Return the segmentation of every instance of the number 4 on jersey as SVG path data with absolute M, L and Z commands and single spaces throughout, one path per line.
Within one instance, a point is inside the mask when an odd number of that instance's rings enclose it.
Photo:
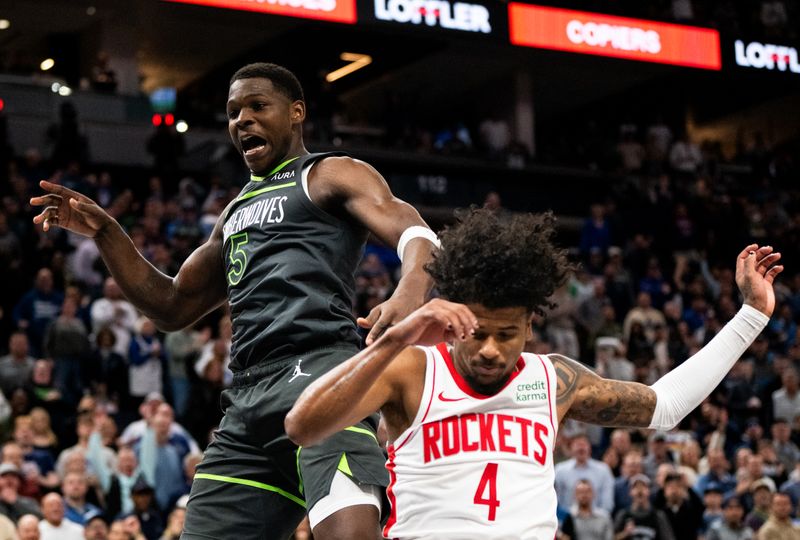
M 489 508 L 488 521 L 495 521 L 496 517 L 496 510 L 500 503 L 497 497 L 497 473 L 498 467 L 497 463 L 488 463 L 483 473 L 474 496 L 474 503 L 487 505 Z M 488 498 L 484 497 L 488 486 Z

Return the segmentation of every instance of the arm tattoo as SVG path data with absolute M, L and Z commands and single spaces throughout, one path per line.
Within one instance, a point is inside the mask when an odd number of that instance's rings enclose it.
M 648 427 L 651 421 L 656 402 L 656 396 L 652 389 L 639 383 L 604 379 L 583 365 L 562 355 L 550 355 L 557 377 L 557 406 L 567 408 L 565 417 L 599 425 L 621 427 Z

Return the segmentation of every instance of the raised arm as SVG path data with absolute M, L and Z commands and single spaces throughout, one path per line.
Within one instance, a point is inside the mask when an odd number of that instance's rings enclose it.
M 733 365 L 766 325 L 775 305 L 772 283 L 784 267 L 774 264 L 781 258 L 770 246 L 760 247 L 754 244 L 745 248 L 739 255 L 736 266 L 736 280 L 744 299 L 744 305 L 737 315 L 701 350 L 651 386 L 602 378 L 576 361 L 560 355 L 550 355 L 557 377 L 557 404 L 559 419 L 570 418 L 606 426 L 633 427 L 646 427 L 658 429 L 670 429 L 702 402 L 721 381 Z
M 301 446 L 310 446 L 343 429 L 356 423 L 379 409 L 383 412 L 390 438 L 394 438 L 407 428 L 416 415 L 424 385 L 425 365 L 425 352 L 411 345 L 433 345 L 447 339 L 465 336 L 476 328 L 477 322 L 473 314 L 465 306 L 436 299 L 424 305 L 398 324 L 388 330 L 370 346 L 323 376 L 307 387 L 285 419 L 286 433 L 292 441 Z
M 43 225 L 45 232 L 52 226 L 58 226 L 94 239 L 104 261 L 128 300 L 153 321 L 162 331 L 172 331 L 185 327 L 222 303 L 226 297 L 226 290 L 222 254 L 222 216 L 215 227 L 208 241 L 187 258 L 174 278 L 161 273 L 142 256 L 117 221 L 92 200 L 70 189 L 43 180 L 40 184 L 49 194 L 30 199 L 32 205 L 45 207 L 41 213 L 34 218 L 34 223 Z
M 349 217 L 359 223 L 387 245 L 396 248 L 405 231 L 412 227 L 419 227 L 416 231 L 427 231 L 428 238 L 411 234 L 400 255 L 402 260 L 402 277 L 391 298 L 374 308 L 367 317 L 357 320 L 360 326 L 371 329 L 365 342 L 369 345 L 392 325 L 397 323 L 425 302 L 434 283 L 422 267 L 430 261 L 435 245 L 430 239 L 435 237 L 417 211 L 409 204 L 393 196 L 384 178 L 372 167 L 364 162 L 346 157 L 331 157 L 321 161 L 309 173 L 309 187 L 311 199 L 335 214 L 337 206 L 341 206 Z

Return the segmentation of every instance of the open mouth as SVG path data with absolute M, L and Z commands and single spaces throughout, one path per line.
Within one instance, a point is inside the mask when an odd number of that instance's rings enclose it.
M 247 157 L 255 155 L 263 149 L 266 144 L 266 140 L 256 135 L 246 135 L 240 138 L 241 147 L 243 154 Z

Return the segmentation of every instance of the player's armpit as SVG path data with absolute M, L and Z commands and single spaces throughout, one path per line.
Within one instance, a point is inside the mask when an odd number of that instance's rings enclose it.
M 557 384 L 557 405 L 559 419 L 570 418 L 597 425 L 621 427 L 648 427 L 651 422 L 656 402 L 655 392 L 649 387 L 639 383 L 622 381 L 601 378 L 595 373 L 578 362 L 561 355 L 554 354 L 549 356 L 556 372 Z

